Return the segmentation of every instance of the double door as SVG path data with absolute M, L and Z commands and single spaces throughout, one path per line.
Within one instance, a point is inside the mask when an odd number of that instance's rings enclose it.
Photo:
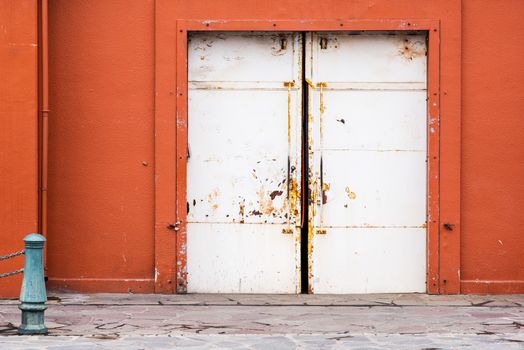
M 426 284 L 426 36 L 420 33 L 372 32 L 325 33 L 204 32 L 191 34 L 188 43 L 188 117 L 187 202 L 187 258 L 188 292 L 225 293 L 348 293 L 425 292 Z

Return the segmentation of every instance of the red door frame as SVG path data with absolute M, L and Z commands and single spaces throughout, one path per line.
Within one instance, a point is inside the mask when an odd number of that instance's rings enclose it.
M 386 30 L 405 31 L 411 30 L 428 31 L 427 111 L 427 134 L 428 138 L 427 177 L 427 288 L 428 294 L 455 293 L 459 291 L 445 288 L 446 281 L 440 281 L 440 267 L 443 263 L 440 245 L 440 179 L 441 175 L 440 158 L 440 21 L 433 19 L 411 20 L 301 20 L 255 21 L 215 20 L 211 21 L 183 20 L 171 21 L 168 17 L 157 12 L 156 34 L 157 38 L 155 122 L 155 198 L 155 291 L 159 293 L 183 293 L 187 291 L 186 254 L 187 250 L 186 219 L 186 168 L 187 144 L 187 33 L 193 31 L 319 31 Z M 455 260 L 447 262 L 446 268 L 460 270 L 459 262 Z M 459 239 L 453 242 L 455 251 L 459 249 Z M 456 281 L 452 281 L 458 285 L 459 274 Z M 454 227 L 447 225 L 447 230 Z

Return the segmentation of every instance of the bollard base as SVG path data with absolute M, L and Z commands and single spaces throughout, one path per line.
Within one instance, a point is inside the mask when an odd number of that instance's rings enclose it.
M 19 307 L 22 311 L 22 323 L 18 329 L 18 334 L 22 335 L 43 334 L 47 334 L 48 330 L 44 323 L 44 311 L 47 307 L 44 305 L 28 305 L 24 303 Z
M 21 335 L 44 335 L 48 334 L 48 330 L 47 327 L 43 326 L 27 326 L 21 325 L 18 329 L 18 334 Z

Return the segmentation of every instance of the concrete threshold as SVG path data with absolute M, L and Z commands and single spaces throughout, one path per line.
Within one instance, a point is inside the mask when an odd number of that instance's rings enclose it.
M 314 295 L 302 294 L 294 295 L 272 294 L 178 294 L 164 295 L 160 294 L 104 293 L 89 294 L 57 292 L 52 290 L 48 295 L 49 300 L 48 304 L 75 305 L 146 305 L 150 306 L 159 305 L 216 306 L 317 306 L 372 307 L 381 306 L 385 307 L 414 306 L 488 307 L 518 307 L 524 305 L 524 295 L 433 295 L 413 293 L 405 294 L 398 293 L 392 294 L 361 294 L 339 295 Z

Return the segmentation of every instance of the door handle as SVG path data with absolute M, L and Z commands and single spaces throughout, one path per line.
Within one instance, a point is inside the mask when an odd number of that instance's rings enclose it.
M 177 231 L 181 230 L 180 229 L 180 227 L 179 227 L 182 222 L 180 221 L 176 221 L 178 222 L 168 224 L 167 228 L 170 230 Z

